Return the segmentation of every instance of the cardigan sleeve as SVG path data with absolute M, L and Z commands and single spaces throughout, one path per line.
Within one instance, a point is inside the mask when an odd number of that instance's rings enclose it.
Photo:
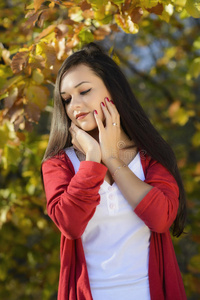
M 141 201 L 136 207 L 134 211 L 144 222 L 150 229 L 152 231 L 159 233 L 164 233 L 170 228 L 176 217 L 179 205 L 179 188 L 175 179 L 172 175 L 166 168 L 156 161 L 152 160 L 151 161 L 146 171 L 146 176 L 144 182 L 145 182 L 153 186 L 153 187 Z
M 96 208 L 100 201 L 100 197 L 99 193 L 100 186 L 103 182 L 107 169 L 105 166 L 99 163 L 90 161 L 84 161 L 80 162 L 80 166 L 78 171 L 75 175 L 66 160 L 67 159 L 54 157 L 44 162 L 42 166 L 42 171 L 44 186 L 47 202 L 47 213 L 62 233 L 64 235 L 69 239 L 77 239 L 82 235 L 88 222 L 92 217 Z

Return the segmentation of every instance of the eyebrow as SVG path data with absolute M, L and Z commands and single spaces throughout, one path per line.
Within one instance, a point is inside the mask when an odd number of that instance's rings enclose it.
M 91 83 L 87 81 L 83 81 L 79 83 L 73 88 L 76 88 L 83 84 L 84 83 Z M 65 94 L 67 92 L 62 92 L 59 94 Z

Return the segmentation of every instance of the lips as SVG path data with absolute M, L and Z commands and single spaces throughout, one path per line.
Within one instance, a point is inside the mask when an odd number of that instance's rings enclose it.
M 76 119 L 78 120 L 83 118 L 89 113 L 80 113 L 76 115 Z

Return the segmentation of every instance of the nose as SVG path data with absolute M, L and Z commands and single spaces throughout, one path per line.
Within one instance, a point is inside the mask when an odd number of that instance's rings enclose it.
M 71 103 L 70 103 L 73 110 L 77 109 L 77 108 L 81 107 L 82 101 L 81 96 L 80 98 L 77 94 L 77 96 L 72 96 Z

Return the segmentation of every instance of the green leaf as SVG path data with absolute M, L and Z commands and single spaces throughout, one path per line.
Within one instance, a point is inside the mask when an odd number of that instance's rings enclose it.
M 189 70 L 186 77 L 189 81 L 192 77 L 197 78 L 200 74 L 200 57 L 198 57 L 194 59 L 191 64 L 189 68 Z
M 0 96 L 0 100 L 4 99 L 4 98 L 8 97 L 9 93 L 7 92 L 1 95 Z
M 88 29 L 84 29 L 86 28 L 83 29 L 79 32 L 78 36 L 82 44 L 83 42 L 83 44 L 86 43 L 93 42 L 94 41 L 94 37 L 90 30 Z
M 199 147 L 200 145 L 200 132 L 198 131 L 193 135 L 192 139 L 192 143 L 194 147 Z
M 200 37 L 199 37 L 194 41 L 193 46 L 196 50 L 199 50 L 200 48 Z

